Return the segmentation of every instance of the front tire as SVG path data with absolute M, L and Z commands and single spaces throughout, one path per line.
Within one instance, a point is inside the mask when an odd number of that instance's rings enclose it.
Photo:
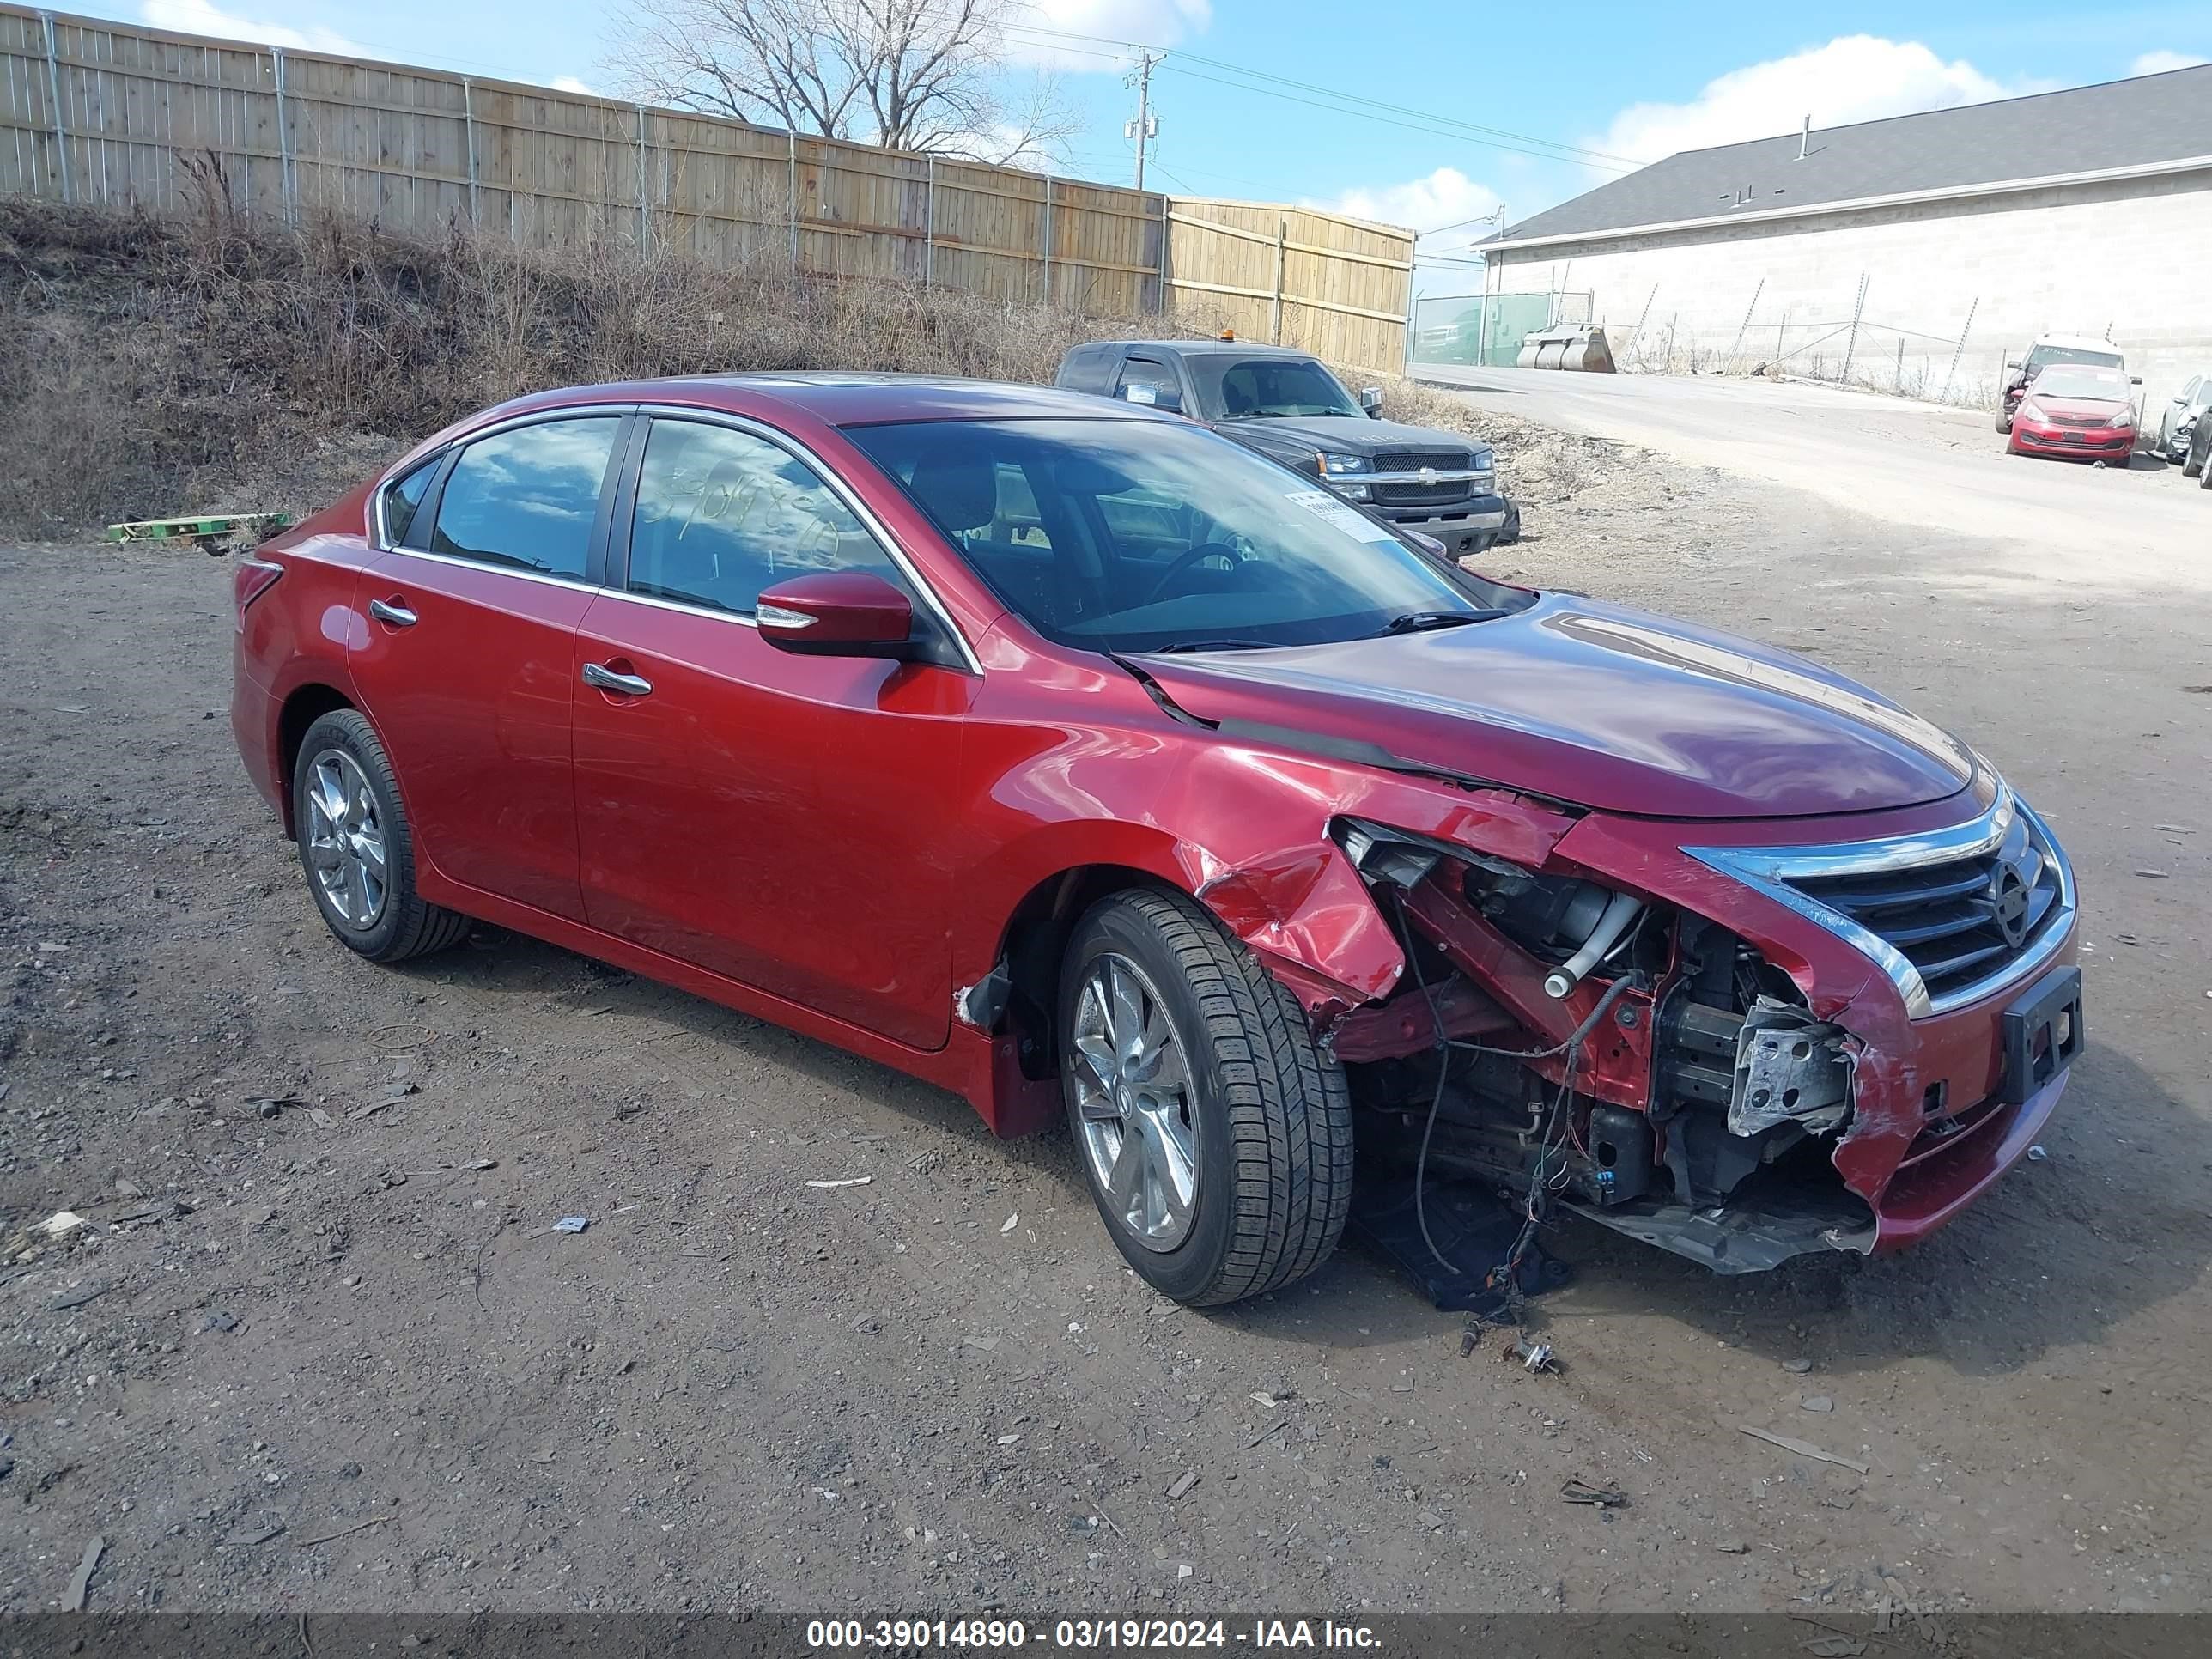
M 2196 457 L 2193 449 L 2184 459 L 2181 465 L 2181 474 L 2184 478 L 2197 478 L 2204 469 L 2204 458 Z
M 347 708 L 324 715 L 311 726 L 302 739 L 291 781 L 295 838 L 310 891 L 329 929 L 347 948 L 372 961 L 388 963 L 448 948 L 465 937 L 469 919 L 422 900 L 416 890 L 411 833 L 392 767 L 372 725 L 359 711 Z
M 1063 1087 L 1073 1135 L 1101 1215 L 1127 1261 L 1156 1290 L 1185 1304 L 1217 1306 L 1279 1288 L 1312 1273 L 1337 1246 L 1350 1203 L 1353 1158 L 1350 1103 L 1343 1066 L 1316 1044 L 1297 1000 L 1193 899 L 1164 890 L 1134 890 L 1104 898 L 1079 922 L 1064 957 L 1060 1001 Z

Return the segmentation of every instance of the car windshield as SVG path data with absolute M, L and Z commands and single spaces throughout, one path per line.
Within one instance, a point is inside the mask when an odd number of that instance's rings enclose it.
M 2046 345 L 2033 348 L 2026 362 L 2026 368 L 2032 375 L 2037 371 L 2053 365 L 2071 364 L 2100 365 L 2118 368 L 2124 362 L 2121 354 L 2117 350 Z
M 1011 610 L 1056 643 L 1104 652 L 1227 650 L 1319 643 L 1487 620 L 1528 601 L 1526 592 L 1491 583 L 1419 551 L 1317 483 L 1193 424 L 1164 420 L 1048 419 L 909 423 L 850 428 L 848 434 L 901 486 Z
M 1316 360 L 1286 356 L 1238 356 L 1230 352 L 1196 353 L 1186 360 L 1205 409 L 1218 411 L 1219 419 L 1361 416 L 1364 413 L 1334 375 Z
M 2045 369 L 2033 382 L 2032 393 L 2042 397 L 2129 401 L 2131 396 L 2128 379 L 2117 369 L 2063 365 Z

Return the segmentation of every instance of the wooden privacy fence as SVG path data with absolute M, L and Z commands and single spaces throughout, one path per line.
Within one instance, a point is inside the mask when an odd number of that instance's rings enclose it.
M 1239 337 L 1295 345 L 1340 363 L 1397 372 L 1404 363 L 1413 240 L 1409 232 L 1304 209 L 1193 198 L 1172 198 L 1169 204 L 1171 294 L 1197 296 L 1229 318 Z
M 805 275 L 895 279 L 1117 316 L 1165 313 L 1182 302 L 1232 322 L 1241 337 L 1279 339 L 1360 367 L 1400 365 L 1410 278 L 1411 234 L 1306 210 L 1179 198 L 952 159 L 899 152 L 583 94 L 0 5 L 0 190 L 66 202 L 159 210 L 220 206 L 290 222 L 319 209 L 373 218 L 392 232 L 433 236 L 456 222 L 503 232 L 520 246 L 549 248 L 616 241 L 726 263 L 776 260 Z

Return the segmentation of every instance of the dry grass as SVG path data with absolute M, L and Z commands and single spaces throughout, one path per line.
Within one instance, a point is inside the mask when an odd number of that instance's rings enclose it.
M 714 267 L 676 255 L 641 258 L 626 246 L 541 255 L 459 228 L 435 245 L 392 238 L 362 222 L 327 216 L 295 232 L 244 221 L 213 191 L 197 215 L 165 218 L 0 199 L 0 415 L 10 439 L 0 476 L 0 532 L 52 537 L 113 520 L 252 507 L 300 510 L 322 505 L 420 436 L 468 412 L 530 389 L 636 376 L 823 367 L 901 370 L 1021 380 L 1048 380 L 1066 346 L 1130 325 L 1071 310 L 994 301 L 970 293 L 881 283 L 793 282 L 786 270 Z

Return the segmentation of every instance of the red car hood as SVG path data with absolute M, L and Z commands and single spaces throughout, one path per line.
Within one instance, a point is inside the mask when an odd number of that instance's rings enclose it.
M 2074 398 L 2055 398 L 2046 394 L 2037 394 L 2031 392 L 2028 398 L 2047 416 L 2106 420 L 2123 414 L 2132 419 L 2133 405 L 2129 400 Z
M 1660 817 L 1719 818 L 1809 816 L 1895 808 L 1945 798 L 1970 782 L 1974 763 L 1969 750 L 1943 732 L 1869 690 L 1794 654 L 1669 620 L 1568 596 L 1547 596 L 1526 611 L 1485 623 L 1328 645 L 1140 658 L 1144 670 L 1180 708 L 1207 721 L 1294 731 L 1344 744 L 1372 745 L 1396 759 L 1610 811 Z

